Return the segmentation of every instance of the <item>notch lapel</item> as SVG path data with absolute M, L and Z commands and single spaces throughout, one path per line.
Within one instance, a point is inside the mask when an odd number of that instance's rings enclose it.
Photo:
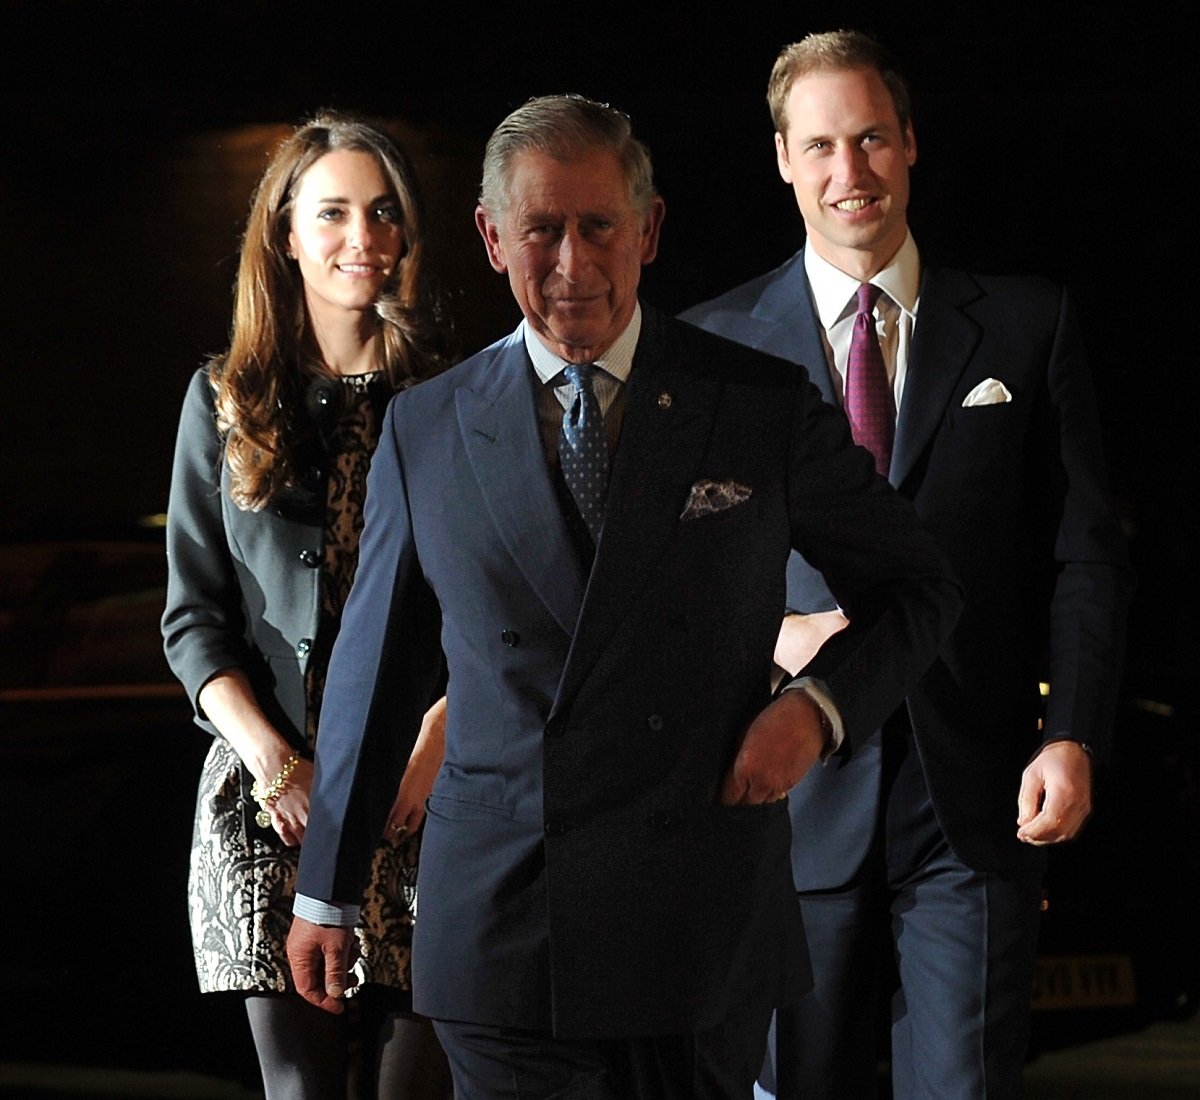
M 538 428 L 532 370 L 519 329 L 475 377 L 474 385 L 460 387 L 455 396 L 459 428 L 470 464 L 495 529 L 522 574 L 568 636 L 574 633 L 583 597 L 585 580 L 567 530 L 551 481 Z
M 982 290 L 974 280 L 964 273 L 931 268 L 923 275 L 918 313 L 895 436 L 889 479 L 896 488 L 902 485 L 948 412 L 947 404 L 982 335 L 979 326 L 964 310 L 981 296 Z
M 837 405 L 820 324 L 812 300 L 801 251 L 779 269 L 777 276 L 766 286 L 752 313 L 760 327 L 752 342 L 752 346 L 805 367 L 810 379 L 818 388 L 827 404 Z

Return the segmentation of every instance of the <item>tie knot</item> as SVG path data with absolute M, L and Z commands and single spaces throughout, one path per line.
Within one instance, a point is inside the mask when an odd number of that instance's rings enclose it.
M 876 303 L 882 292 L 881 288 L 869 283 L 862 283 L 858 288 L 857 294 L 858 300 L 858 312 L 863 313 L 872 313 Z
M 573 385 L 582 390 L 591 391 L 595 368 L 594 364 L 588 363 L 576 364 L 572 363 L 567 365 L 564 370 L 564 374 Z

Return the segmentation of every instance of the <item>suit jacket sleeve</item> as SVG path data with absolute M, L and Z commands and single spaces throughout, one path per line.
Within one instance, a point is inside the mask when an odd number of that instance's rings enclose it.
M 800 383 L 797 415 L 794 420 L 789 495 L 793 547 L 823 575 L 837 603 L 845 610 L 851 625 L 828 641 L 799 676 L 815 676 L 825 683 L 837 705 L 849 739 L 865 736 L 878 727 L 923 674 L 952 628 L 961 608 L 961 590 L 943 553 L 919 521 L 912 505 L 876 474 L 868 453 L 852 445 L 845 416 L 824 402 L 816 388 L 806 381 Z
M 1086 741 L 1101 759 L 1108 751 L 1124 653 L 1125 621 L 1134 583 L 1125 541 L 1111 508 L 1106 481 L 1095 392 L 1085 360 L 1082 338 L 1068 295 L 1063 292 L 1047 377 L 1047 400 L 1040 433 L 1043 449 L 1032 472 L 1040 472 L 1045 525 L 1052 530 L 1053 556 L 1048 628 L 1050 689 L 1043 739 L 1069 738 Z
M 392 400 L 369 472 L 358 569 L 331 658 L 321 711 L 312 799 L 297 881 L 297 893 L 324 901 L 356 905 L 368 876 L 371 858 L 426 709 L 441 681 L 440 614 L 437 602 L 422 575 L 409 511 L 402 457 L 397 435 L 397 400 Z

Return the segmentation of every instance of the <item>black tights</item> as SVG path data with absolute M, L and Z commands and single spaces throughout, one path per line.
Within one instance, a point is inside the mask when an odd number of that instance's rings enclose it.
M 336 1016 L 309 1004 L 295 994 L 247 995 L 246 1008 L 262 1074 L 266 1100 L 450 1100 L 451 1093 L 449 1068 L 429 1021 L 401 1009 L 387 991 L 367 987 L 346 1002 L 346 1012 Z

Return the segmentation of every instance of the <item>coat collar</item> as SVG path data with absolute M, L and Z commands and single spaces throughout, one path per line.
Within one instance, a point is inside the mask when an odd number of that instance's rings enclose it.
M 494 347 L 455 396 L 459 430 L 491 522 L 519 570 L 572 642 L 558 691 L 555 709 L 572 699 L 631 606 L 639 598 L 674 534 L 691 485 L 698 477 L 717 404 L 719 383 L 692 370 L 685 352 L 671 334 L 672 321 L 643 304 L 643 324 L 626 393 L 621 437 L 613 460 L 604 529 L 589 577 L 581 570 L 558 503 L 539 437 L 531 366 L 518 331 Z
M 563 519 L 547 465 L 538 428 L 532 368 L 519 330 L 484 355 L 468 383 L 458 387 L 455 397 L 459 429 L 471 467 L 497 533 L 522 574 L 567 635 L 574 633 L 586 583 Z
M 804 366 L 810 379 L 818 388 L 827 404 L 837 404 L 823 339 L 821 327 L 812 299 L 801 250 L 779 268 L 764 289 L 751 315 L 762 326 L 760 337 L 754 343 L 760 349 Z
M 899 487 L 912 472 L 944 416 L 950 396 L 978 344 L 982 331 L 967 309 L 984 294 L 976 281 L 965 273 L 927 266 L 922 275 L 919 308 L 905 382 L 905 391 L 897 425 L 889 481 Z M 754 344 L 764 350 L 802 364 L 828 404 L 836 402 L 820 324 L 812 302 L 801 251 L 780 267 L 764 288 L 752 314 L 761 331 Z
M 902 486 L 946 415 L 948 402 L 982 335 L 979 324 L 969 315 L 968 307 L 983 296 L 983 292 L 975 280 L 965 273 L 928 267 L 922 276 L 920 302 L 897 425 L 889 480 L 893 485 Z

